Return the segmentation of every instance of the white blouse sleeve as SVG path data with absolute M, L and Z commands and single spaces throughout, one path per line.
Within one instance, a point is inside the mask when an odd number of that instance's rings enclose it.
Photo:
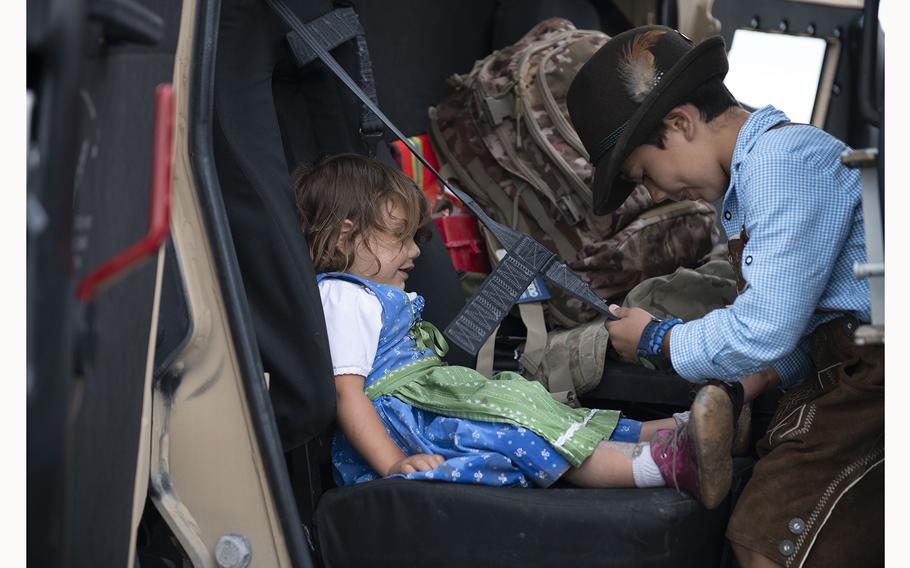
M 382 323 L 382 307 L 380 302 L 370 290 L 359 284 L 339 279 L 328 278 L 319 282 L 319 286 L 331 355 L 334 375 L 350 374 L 368 376 L 377 352 Z

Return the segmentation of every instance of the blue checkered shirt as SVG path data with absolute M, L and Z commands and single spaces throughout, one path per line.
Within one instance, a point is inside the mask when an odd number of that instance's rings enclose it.
M 818 325 L 839 315 L 830 313 L 816 313 L 816 308 L 850 312 L 863 321 L 869 321 L 869 290 L 867 280 L 856 281 L 851 270 L 854 263 L 866 261 L 859 172 L 843 167 L 838 156 L 849 147 L 822 130 L 804 124 L 768 129 L 789 119 L 771 105 L 754 112 L 745 122 L 738 135 L 732 159 L 729 183 L 721 212 L 722 223 L 728 238 L 736 238 L 744 228 L 749 238 L 742 256 L 741 268 L 747 287 L 730 307 L 713 311 L 703 318 L 673 327 L 670 337 L 670 354 L 674 369 L 682 377 L 695 383 L 714 378 L 732 381 L 772 366 L 778 371 L 784 389 L 799 384 L 812 369 L 806 337 Z

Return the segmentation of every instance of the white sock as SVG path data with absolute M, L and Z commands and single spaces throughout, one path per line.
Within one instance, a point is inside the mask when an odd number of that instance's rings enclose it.
M 690 411 L 684 411 L 686 412 L 674 413 L 673 417 L 677 424 L 677 428 L 681 428 L 685 424 L 689 422 L 690 416 Z
M 652 487 L 662 487 L 666 485 L 658 467 L 652 457 L 649 443 L 641 444 L 642 452 L 632 460 L 632 470 L 635 486 L 639 488 Z

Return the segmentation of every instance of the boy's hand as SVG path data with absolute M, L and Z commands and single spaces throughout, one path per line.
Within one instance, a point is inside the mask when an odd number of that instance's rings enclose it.
M 385 475 L 390 475 L 398 473 L 407 474 L 419 471 L 428 471 L 441 464 L 445 460 L 442 456 L 434 454 L 417 454 L 407 457 L 393 464 Z
M 611 312 L 622 319 L 615 321 L 606 320 L 605 325 L 609 333 L 609 338 L 617 351 L 624 359 L 634 362 L 639 361 L 636 352 L 643 330 L 652 319 L 652 315 L 640 308 L 623 308 L 617 305 L 610 305 Z

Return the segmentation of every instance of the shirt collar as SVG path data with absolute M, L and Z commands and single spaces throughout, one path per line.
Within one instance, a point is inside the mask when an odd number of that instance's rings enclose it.
M 739 166 L 748 154 L 760 136 L 778 123 L 790 121 L 786 114 L 769 104 L 751 113 L 743 124 L 738 134 L 731 162 L 730 179 L 725 198 L 728 197 L 736 182 Z
M 732 158 L 731 169 L 735 169 L 745 158 L 761 135 L 777 124 L 789 121 L 785 113 L 777 109 L 770 104 L 750 114 L 749 118 L 745 121 L 738 134 Z

